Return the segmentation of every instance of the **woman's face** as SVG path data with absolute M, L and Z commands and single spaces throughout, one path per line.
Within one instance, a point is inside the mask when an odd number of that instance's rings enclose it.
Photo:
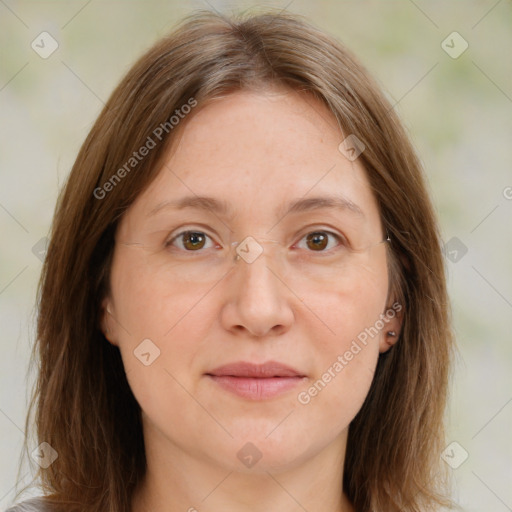
M 128 210 L 120 222 L 111 272 L 111 295 L 105 300 L 103 328 L 108 339 L 120 349 L 129 384 L 142 410 L 146 442 L 236 471 L 264 471 L 290 468 L 332 446 L 343 450 L 348 426 L 362 405 L 369 390 L 379 353 L 387 349 L 386 331 L 398 329 L 396 318 L 384 323 L 388 287 L 387 252 L 376 203 L 359 159 L 348 158 L 339 148 L 343 138 L 330 111 L 314 98 L 284 89 L 258 93 L 241 91 L 214 101 L 190 115 L 178 140 L 157 178 Z M 226 254 L 230 243 L 243 240 L 237 262 L 234 252 Z M 230 211 L 216 210 L 202 196 L 225 204 Z M 186 197 L 193 199 L 181 209 L 172 205 Z M 342 199 L 334 206 L 313 199 Z M 290 204 L 301 200 L 301 206 L 288 211 Z

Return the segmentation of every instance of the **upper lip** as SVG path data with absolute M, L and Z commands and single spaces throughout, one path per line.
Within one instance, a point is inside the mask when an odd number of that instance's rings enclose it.
M 227 376 L 253 378 L 289 377 L 304 377 L 305 375 L 299 371 L 289 366 L 279 362 L 271 361 L 261 364 L 257 364 L 241 361 L 224 365 L 207 372 L 207 375 L 216 376 Z

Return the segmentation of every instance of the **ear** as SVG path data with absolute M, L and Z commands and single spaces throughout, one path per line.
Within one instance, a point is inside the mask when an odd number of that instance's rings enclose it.
M 388 306 L 383 314 L 383 318 L 384 326 L 381 332 L 381 336 L 379 344 L 379 353 L 385 353 L 398 342 L 401 333 L 403 320 L 403 307 L 399 302 L 395 301 L 392 305 Z
M 102 332 L 107 340 L 112 344 L 116 346 L 118 345 L 117 340 L 117 323 L 113 315 L 113 307 L 110 298 L 106 297 L 102 302 L 101 311 L 100 327 Z

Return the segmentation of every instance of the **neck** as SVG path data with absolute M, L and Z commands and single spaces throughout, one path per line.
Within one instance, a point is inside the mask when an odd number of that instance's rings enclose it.
M 266 512 L 278 510 L 282 512 L 316 512 L 354 512 L 353 508 L 343 491 L 343 468 L 347 432 L 344 431 L 330 444 L 309 458 L 289 465 L 284 469 L 267 468 L 263 464 L 254 466 L 249 472 L 242 472 L 226 463 L 191 455 L 190 450 L 186 452 L 160 433 L 145 436 L 146 446 L 147 470 L 144 479 L 136 490 L 133 500 L 132 512 L 212 512 L 220 510 L 227 512 Z

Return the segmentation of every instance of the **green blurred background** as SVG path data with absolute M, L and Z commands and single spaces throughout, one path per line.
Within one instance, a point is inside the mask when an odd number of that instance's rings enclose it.
M 467 512 L 512 510 L 512 258 L 512 0 L 458 1 L 319 1 L 291 0 L 270 2 L 186 1 L 26 1 L 0 0 L 0 251 L 1 384 L 0 399 L 0 509 L 7 508 L 13 499 L 27 403 L 34 373 L 27 373 L 29 353 L 34 337 L 35 297 L 44 247 L 58 191 L 71 168 L 78 149 L 113 88 L 137 57 L 157 39 L 167 33 L 183 16 L 198 8 L 226 12 L 262 9 L 267 6 L 301 14 L 348 45 L 376 77 L 405 124 L 423 162 L 446 244 L 447 270 L 459 351 L 448 411 L 448 443 L 459 443 L 449 446 L 447 459 L 454 466 L 454 497 Z M 49 57 L 43 58 L 30 46 L 45 30 L 59 45 Z M 30 480 L 28 469 L 21 474 L 21 483 Z M 45 38 L 47 51 L 51 41 Z

